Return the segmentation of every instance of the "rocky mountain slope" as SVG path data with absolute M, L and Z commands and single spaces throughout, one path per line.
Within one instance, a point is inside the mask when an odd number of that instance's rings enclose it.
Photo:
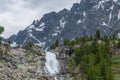
M 12 42 L 16 42 L 17 44 L 24 45 L 31 41 L 33 42 L 44 46 L 44 48 L 48 48 L 57 38 L 62 44 L 64 38 L 72 39 L 70 40 L 77 38 L 75 37 L 79 37 L 87 35 L 93 35 L 98 28 L 101 30 L 102 34 L 106 34 L 108 35 L 115 34 L 119 37 L 120 37 L 120 33 L 119 35 L 120 29 L 120 0 L 80 0 L 80 3 L 75 3 L 70 10 L 64 9 L 58 12 L 53 12 L 46 14 L 39 20 L 34 20 L 32 24 L 28 26 L 25 30 L 20 31 L 17 35 L 14 35 L 9 38 Z
M 2 44 L 0 47 L 0 80 L 31 80 L 68 80 L 69 76 L 67 78 L 66 70 L 65 66 L 67 65 L 66 62 L 67 62 L 64 55 L 63 57 L 64 52 L 62 55 L 57 52 L 48 52 L 44 51 L 41 47 L 37 46 L 29 47 L 28 46 L 23 48 L 24 47 L 11 47 L 7 44 Z M 57 58 L 56 56 L 57 54 Z
M 10 80 L 14 80 L 16 79 L 20 80 L 27 79 L 27 80 L 34 79 L 39 79 L 41 78 L 42 80 L 42 77 L 39 77 L 43 75 L 44 70 L 42 68 L 43 66 L 41 65 L 44 65 L 45 60 L 44 58 L 45 54 L 42 50 L 42 49 L 38 47 L 31 49 L 32 51 L 25 49 L 19 47 L 13 48 L 6 44 L 5 45 L 1 45 L 0 48 L 0 55 L 1 53 L 0 62 L 0 79 L 2 80 L 6 80 L 6 79 Z M 42 66 L 39 66 L 40 65 Z

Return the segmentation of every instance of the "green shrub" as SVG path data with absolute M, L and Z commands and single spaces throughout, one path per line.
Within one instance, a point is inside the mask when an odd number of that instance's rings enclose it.
M 32 42 L 28 42 L 27 46 L 29 47 L 33 47 L 34 45 L 34 43 Z

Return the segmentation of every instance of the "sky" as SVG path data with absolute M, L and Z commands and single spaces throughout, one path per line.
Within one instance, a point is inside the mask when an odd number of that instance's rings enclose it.
M 23 30 L 33 22 L 33 20 L 38 20 L 36 19 L 40 20 L 43 15 L 52 11 L 56 11 L 57 12 L 65 8 L 70 9 L 72 7 L 73 3 L 79 2 L 81 0 L 0 0 L 0 25 L 3 26 L 4 26 L 5 30 L 1 36 L 5 37 L 6 38 L 10 37 L 11 35 L 16 34 L 20 31 L 18 30 Z

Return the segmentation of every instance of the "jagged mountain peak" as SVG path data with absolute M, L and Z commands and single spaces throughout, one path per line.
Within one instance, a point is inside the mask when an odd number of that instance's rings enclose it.
M 73 39 L 76 37 L 82 37 L 80 36 L 90 35 L 88 36 L 94 35 L 95 31 L 99 28 L 101 31 L 103 36 L 104 34 L 109 35 L 115 34 L 118 35 L 118 34 L 120 31 L 119 25 L 120 21 L 120 5 L 119 0 L 82 0 L 78 3 L 74 3 L 71 9 L 70 10 L 64 9 L 58 12 L 54 12 L 54 11 L 44 15 L 40 20 L 34 20 L 33 23 L 24 30 L 19 32 L 16 37 L 16 43 L 25 45 L 26 44 L 30 41 L 43 45 L 44 45 L 45 48 L 49 47 L 57 38 L 60 42 L 62 45 L 63 39 L 67 38 L 72 40 Z
M 61 15 L 69 12 L 69 10 L 65 8 L 63 9 L 57 13 Z

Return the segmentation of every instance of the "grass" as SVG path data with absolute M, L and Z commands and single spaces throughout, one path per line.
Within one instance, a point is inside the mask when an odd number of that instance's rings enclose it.
M 120 63 L 120 56 L 115 56 L 112 58 L 112 62 L 115 63 Z

